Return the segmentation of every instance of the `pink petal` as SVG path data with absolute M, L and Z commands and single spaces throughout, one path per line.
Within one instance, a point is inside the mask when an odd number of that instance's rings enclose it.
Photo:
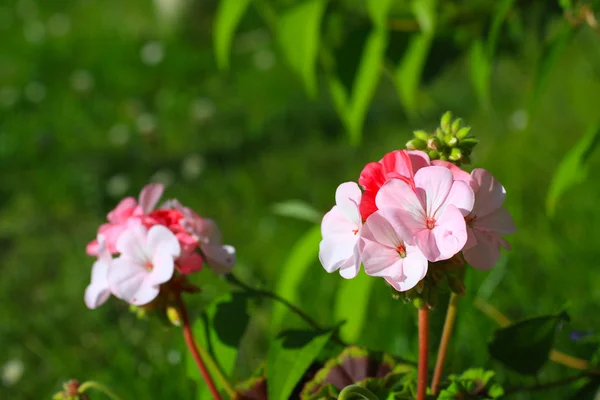
M 454 181 L 451 189 L 444 203 L 444 206 L 452 205 L 458 208 L 463 216 L 467 216 L 471 211 L 473 207 L 475 199 L 475 196 L 470 186 L 466 183 L 462 181 Z M 442 211 L 444 207 L 441 207 L 439 211 Z M 436 214 L 435 218 L 439 217 Z
M 411 289 L 416 286 L 418 282 L 424 278 L 427 272 L 428 266 L 427 259 L 417 249 L 417 252 L 413 252 L 403 260 L 403 276 L 399 278 L 385 277 L 386 281 L 394 287 L 398 291 L 405 291 Z
M 479 217 L 485 216 L 497 209 L 501 207 L 505 200 L 506 196 L 506 192 L 503 186 L 493 177 L 491 173 L 484 169 L 476 168 L 471 172 L 472 183 L 471 183 L 476 193 L 476 198 L 475 205 L 473 209 L 473 215 L 477 215 Z
M 448 259 L 462 250 L 467 240 L 468 236 L 464 219 L 460 211 L 452 205 L 448 205 L 444 212 L 436 222 L 436 226 L 433 230 L 437 248 L 439 252 L 437 259 L 428 259 L 433 262 Z
M 401 175 L 409 178 L 413 178 L 413 173 L 411 160 L 406 150 L 397 150 L 386 154 L 380 162 L 383 166 L 383 171 L 384 177 L 391 173 L 397 173 Z
M 329 239 L 335 241 L 349 241 L 356 236 L 360 229 L 360 225 L 348 220 L 345 215 L 341 211 L 339 206 L 334 206 L 323 218 L 321 226 L 321 232 L 324 239 Z
M 142 190 L 139 197 L 139 204 L 144 214 L 150 213 L 154 208 L 160 199 L 162 195 L 165 187 L 161 184 L 147 184 Z
M 91 256 L 97 256 L 98 254 L 98 243 L 97 239 L 95 239 L 88 243 L 88 244 L 86 247 L 86 253 Z
M 365 220 L 372 214 L 378 210 L 375 201 L 376 192 L 374 192 L 367 190 L 362 194 L 361 201 L 359 207 L 361 218 Z
M 463 251 L 467 250 L 468 249 L 477 245 L 477 241 L 473 227 L 469 225 L 467 225 L 467 235 L 468 233 L 467 241 L 464 247 L 463 246 Z
M 381 163 L 377 162 L 371 162 L 366 165 L 363 169 L 360 174 L 359 181 L 358 181 L 365 191 L 371 191 L 376 193 L 378 190 L 387 180 L 383 172 L 383 167 Z
M 429 156 L 425 152 L 417 150 L 408 151 L 408 152 L 412 166 L 413 177 L 416 172 L 422 168 L 429 166 L 431 164 Z
M 380 211 L 378 211 L 370 216 L 363 227 L 362 236 L 367 239 L 378 242 L 388 247 L 395 249 L 400 245 L 403 244 L 403 240 L 399 237 L 399 233 L 395 231 L 391 224 Z
M 219 245 L 222 244 L 222 236 L 217 224 L 211 219 L 207 218 L 202 218 L 200 217 L 192 211 L 195 216 L 195 223 L 197 227 L 199 234 L 207 239 L 208 243 Z
M 152 269 L 148 276 L 148 281 L 150 284 L 157 285 L 164 283 L 170 280 L 174 272 L 174 256 L 172 247 L 164 243 L 154 252 L 152 259 Z M 176 246 L 179 246 L 178 242 Z
M 126 255 L 140 265 L 144 265 L 149 259 L 146 249 L 147 249 L 146 243 L 147 231 L 145 227 L 141 225 L 132 227 L 124 231 L 119 237 L 116 246 L 117 251 L 123 255 Z
M 418 280 L 424 279 L 428 269 L 428 261 L 427 259 L 417 246 L 406 245 L 406 252 L 407 256 L 404 260 L 404 267 L 406 275 L 416 275 L 417 271 L 422 272 Z
M 355 182 L 346 182 L 339 185 L 336 191 L 335 197 L 336 199 L 336 204 L 346 219 L 353 222 L 357 225 L 361 224 L 361 219 L 358 207 L 360 203 L 362 194 L 360 189 Z
M 137 205 L 136 200 L 132 197 L 128 197 L 121 200 L 115 209 L 108 213 L 107 217 L 108 221 L 114 224 L 119 224 L 125 222 L 132 214 L 133 210 Z
M 510 234 L 516 232 L 517 228 L 514 224 L 511 214 L 504 208 L 499 208 L 482 217 L 478 217 L 473 223 L 476 228 L 480 230 L 484 230 L 496 232 L 500 234 Z
M 180 244 L 176 237 L 169 229 L 162 225 L 155 225 L 148 230 L 146 250 L 147 248 L 147 254 L 152 254 L 159 249 L 163 252 L 175 258 L 179 256 L 181 252 Z
M 324 239 L 320 242 L 319 253 L 319 258 L 325 270 L 329 273 L 331 273 L 343 267 L 346 268 L 353 265 L 356 265 L 355 258 L 355 248 L 357 243 L 358 235 L 353 240 L 343 241 L 333 241 L 330 239 Z
M 226 274 L 231 272 L 236 261 L 236 256 L 235 247 L 228 245 L 206 244 L 201 246 L 202 251 L 206 257 L 209 266 L 216 274 Z
M 418 221 L 422 220 L 424 227 L 425 212 L 423 205 L 411 187 L 407 183 L 402 180 L 396 179 L 392 179 L 382 186 L 376 197 L 376 203 L 378 208 L 383 211 L 384 214 L 394 226 L 394 222 L 390 220 L 388 215 L 387 210 L 397 209 L 401 209 L 412 215 L 413 219 Z
M 389 276 L 396 277 L 402 275 L 402 260 L 396 249 L 389 247 L 377 242 L 369 240 L 365 240 L 363 243 L 361 255 L 365 271 L 368 275 L 382 277 Z
M 452 172 L 453 178 L 456 181 L 463 181 L 467 183 L 471 182 L 471 175 L 467 172 L 461 169 L 461 168 L 450 162 L 441 160 L 435 160 L 431 162 L 432 165 L 444 167 L 448 169 Z
M 437 212 L 439 208 L 443 206 L 448 195 L 453 185 L 453 180 L 452 173 L 446 168 L 435 166 L 430 166 L 419 170 L 415 175 L 415 186 L 420 197 L 425 206 L 427 216 L 433 217 Z
M 178 269 L 183 275 L 187 275 L 193 273 L 199 272 L 202 268 L 204 263 L 202 256 L 197 253 L 192 253 L 188 255 L 182 256 L 178 259 Z
M 474 231 L 477 241 L 477 245 L 463 252 L 465 259 L 470 265 L 477 269 L 488 270 L 492 268 L 497 262 L 500 256 L 500 244 L 497 240 L 497 236 L 493 233 L 480 231 L 476 229 Z
M 428 260 L 434 262 L 440 260 L 441 253 L 438 247 L 435 236 L 433 230 L 427 229 L 423 229 L 417 233 L 414 239 L 416 245 Z
M 108 272 L 108 279 L 111 290 L 116 296 L 132 304 L 136 304 L 134 300 L 142 287 L 149 273 L 146 269 L 144 264 L 140 264 L 125 256 L 121 256 L 113 261 L 110 266 Z M 158 294 L 158 289 L 155 293 Z

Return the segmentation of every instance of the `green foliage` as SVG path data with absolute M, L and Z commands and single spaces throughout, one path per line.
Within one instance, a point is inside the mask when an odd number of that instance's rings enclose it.
M 237 27 L 247 8 L 251 0 L 224 0 L 219 2 L 219 7 L 215 17 L 214 30 L 214 40 L 215 54 L 218 67 L 226 70 L 229 66 L 230 52 L 231 46 Z
M 302 77 L 305 87 L 311 97 L 315 97 L 317 90 L 316 61 L 319 49 L 321 21 L 323 16 L 326 5 L 326 0 L 307 0 L 295 5 L 281 15 L 278 21 L 277 35 L 283 52 L 294 71 Z
M 312 206 L 304 201 L 298 200 L 288 200 L 277 203 L 272 206 L 272 211 L 277 215 L 293 218 L 306 221 L 317 224 L 321 222 L 323 215 Z
M 284 399 L 289 398 L 295 386 L 318 355 L 327 343 L 334 331 L 330 331 L 323 333 L 316 333 L 308 331 L 286 331 L 281 333 L 271 346 L 267 355 L 267 367 L 268 397 L 272 399 Z
M 336 320 L 345 322 L 341 329 L 341 334 L 344 339 L 351 343 L 356 343 L 367 320 L 369 307 L 368 307 L 371 293 L 375 280 L 363 274 L 359 274 L 358 276 L 350 280 L 345 280 L 342 284 L 337 296 L 334 308 L 334 315 Z
M 565 193 L 575 185 L 583 182 L 587 176 L 588 167 L 587 162 L 600 140 L 600 126 L 595 122 L 578 141 L 573 148 L 565 154 L 554 174 L 546 199 L 546 210 L 548 215 L 552 217 L 555 214 L 558 201 Z
M 488 54 L 486 51 L 482 40 L 476 40 L 471 44 L 470 55 L 470 73 L 471 79 L 480 103 L 485 108 L 490 108 L 490 81 L 492 65 Z
M 567 317 L 563 314 L 531 318 L 497 330 L 494 334 L 493 338 L 489 345 L 490 354 L 495 358 L 503 363 L 508 367 L 523 374 L 535 374 L 548 360 L 548 356 L 554 342 L 556 332 L 560 322 L 564 321 Z
M 472 368 L 459 375 L 451 375 L 447 378 L 450 380 L 450 385 L 445 389 L 440 392 L 438 400 L 445 400 L 460 399 L 465 400 L 470 399 L 474 400 L 479 399 L 486 399 L 488 400 L 500 398 L 504 395 L 504 390 L 501 385 L 494 381 L 495 372 L 486 370 L 479 368 Z

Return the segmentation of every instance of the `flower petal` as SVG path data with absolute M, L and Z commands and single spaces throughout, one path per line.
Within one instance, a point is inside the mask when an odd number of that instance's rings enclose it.
M 160 199 L 162 195 L 165 187 L 161 184 L 149 184 L 144 187 L 140 193 L 139 200 L 139 204 L 144 214 L 150 213 L 154 208 Z
M 149 260 L 150 256 L 147 252 L 146 240 L 148 232 L 146 228 L 142 225 L 138 225 L 126 229 L 119 237 L 116 244 L 116 249 L 119 253 L 126 255 L 140 265 L 144 265 Z
M 476 228 L 480 230 L 484 230 L 496 232 L 500 234 L 510 234 L 516 232 L 517 230 L 510 213 L 504 208 L 499 208 L 482 217 L 478 217 L 473 223 Z
M 423 205 L 411 187 L 405 182 L 399 179 L 391 179 L 382 186 L 376 197 L 376 203 L 378 208 L 383 211 L 389 221 L 387 210 L 396 209 L 401 209 L 412 215 L 414 220 L 423 220 L 423 225 L 424 227 L 425 211 Z
M 485 232 L 475 229 L 474 231 L 477 241 L 477 245 L 469 249 L 463 251 L 464 258 L 472 267 L 483 270 L 489 270 L 496 264 L 500 256 L 500 244 L 496 237 L 497 235 L 491 232 Z
M 319 251 L 319 258 L 325 270 L 329 273 L 331 273 L 343 267 L 347 267 L 355 264 L 355 248 L 357 243 L 358 235 L 356 235 L 354 240 L 338 241 L 334 241 L 330 239 L 324 239 L 320 242 Z
M 153 225 L 148 232 L 146 244 L 147 254 L 153 254 L 159 247 L 163 253 L 164 252 L 174 257 L 178 257 L 181 252 L 181 246 L 175 235 L 166 227 L 162 225 Z
M 502 185 L 493 177 L 491 173 L 484 169 L 480 168 L 476 168 L 471 173 L 472 183 L 473 189 L 476 193 L 476 198 L 475 205 L 473 209 L 473 215 L 480 217 L 486 216 L 495 210 L 501 207 L 505 200 L 506 196 L 506 191 Z
M 383 173 L 386 178 L 388 174 L 395 173 L 399 174 L 408 178 L 413 178 L 413 172 L 411 160 L 407 151 L 405 150 L 397 150 L 388 153 L 384 156 L 380 162 L 383 166 Z
M 422 168 L 429 166 L 431 163 L 430 158 L 425 152 L 418 150 L 413 150 L 408 152 L 412 166 L 413 176 L 410 177 L 413 178 L 415 173 Z
M 169 281 L 173 275 L 174 271 L 174 257 L 171 246 L 168 243 L 164 243 L 157 248 L 152 258 L 152 269 L 148 276 L 148 281 L 155 286 Z
M 467 216 L 471 211 L 473 207 L 475 199 L 475 196 L 472 189 L 466 182 L 462 181 L 454 181 L 451 189 L 444 203 L 444 206 L 452 205 L 458 208 L 463 216 Z M 443 211 L 444 207 L 441 207 L 439 211 Z M 436 214 L 435 218 L 439 217 Z
M 438 209 L 443 206 L 448 195 L 453 185 L 453 180 L 452 173 L 447 168 L 436 166 L 430 166 L 419 170 L 415 175 L 415 186 L 419 196 L 424 203 L 427 216 L 432 217 L 437 213 Z
M 358 185 L 354 182 L 346 182 L 339 185 L 336 191 L 335 197 L 336 199 L 336 204 L 339 208 L 342 214 L 350 221 L 351 221 L 357 225 L 361 225 L 361 219 L 358 207 L 360 203 L 362 194 Z
M 110 223 L 114 224 L 118 224 L 123 223 L 132 215 L 133 211 L 137 205 L 136 200 L 132 197 L 126 197 L 120 201 L 116 207 L 112 211 L 107 214 L 107 218 Z
M 207 259 L 208 266 L 217 274 L 226 274 L 231 272 L 236 261 L 236 256 L 235 247 L 228 245 L 223 245 L 205 244 L 201 246 L 202 251 Z
M 86 305 L 89 309 L 93 309 L 97 308 L 106 302 L 110 296 L 111 293 L 109 288 L 91 283 L 85 290 L 84 299 Z
M 440 260 L 441 253 L 438 247 L 435 236 L 433 230 L 427 229 L 423 229 L 417 233 L 414 239 L 416 245 L 428 260 L 434 262 Z
M 431 162 L 432 165 L 444 167 L 448 169 L 452 172 L 453 178 L 456 181 L 463 181 L 467 183 L 471 182 L 471 175 L 467 172 L 461 169 L 461 168 L 450 162 L 441 160 L 435 160 Z
M 399 236 L 399 235 L 385 217 L 382 212 L 378 211 L 370 216 L 363 227 L 362 237 L 378 242 L 385 246 L 395 249 L 400 245 L 403 244 L 403 240 Z
M 149 274 L 144 264 L 137 263 L 132 259 L 122 255 L 112 262 L 108 270 L 108 281 L 112 292 L 118 297 L 132 304 L 137 294 Z
M 381 163 L 377 162 L 371 162 L 366 165 L 361 172 L 358 182 L 362 186 L 365 191 L 371 191 L 376 193 L 381 186 L 386 182 L 386 178 L 383 172 L 383 167 Z
M 380 277 L 390 276 L 396 278 L 402 276 L 402 260 L 396 249 L 384 245 L 378 242 L 369 240 L 364 240 L 362 248 L 362 259 L 365 271 L 368 275 Z
M 417 250 L 417 252 L 411 252 L 412 254 L 408 255 L 403 261 L 403 275 L 397 279 L 390 277 L 385 278 L 388 283 L 398 291 L 405 291 L 411 289 L 416 286 L 418 282 L 424 278 L 427 272 L 428 266 L 427 260 L 421 252 Z
M 198 272 L 203 268 L 204 260 L 200 254 L 196 253 L 192 253 L 190 254 L 182 255 L 177 261 L 177 269 L 184 275 L 186 275 Z
M 361 201 L 359 207 L 361 218 L 365 220 L 372 214 L 378 210 L 375 202 L 376 192 L 371 191 L 367 190 L 362 194 Z
M 466 224 L 461 212 L 454 205 L 448 205 L 443 213 L 436 222 L 436 226 L 433 230 L 437 247 L 440 253 L 436 260 L 429 259 L 433 262 L 448 259 L 462 250 L 467 240 L 468 236 L 466 228 Z

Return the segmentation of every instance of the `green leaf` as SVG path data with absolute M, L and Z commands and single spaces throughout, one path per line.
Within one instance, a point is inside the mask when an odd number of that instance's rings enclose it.
M 412 4 L 412 8 L 413 12 L 417 19 L 422 32 L 428 34 L 433 34 L 435 30 L 436 20 L 436 12 L 437 0 L 415 0 Z
M 568 23 L 564 22 L 560 29 L 543 49 L 540 62 L 539 63 L 535 74 L 534 91 L 532 101 L 532 108 L 536 108 L 549 78 L 551 72 L 568 43 L 574 34 L 574 31 Z
M 597 400 L 600 396 L 600 378 L 595 378 L 587 383 L 572 396 L 569 400 Z
M 352 144 L 356 145 L 360 143 L 362 130 L 366 113 L 376 90 L 382 67 L 383 59 L 387 42 L 387 31 L 382 28 L 376 28 L 371 33 L 365 45 L 357 73 L 354 79 L 351 98 L 345 113 L 345 120 Z
M 552 217 L 555 213 L 558 200 L 569 188 L 584 181 L 587 175 L 587 167 L 586 162 L 589 157 L 600 141 L 600 124 L 596 123 L 588 129 L 588 131 L 579 140 L 572 149 L 567 152 L 557 168 L 552 180 L 546 202 L 546 210 L 548 215 Z
M 300 200 L 289 200 L 277 203 L 272 206 L 272 211 L 277 215 L 303 220 L 319 224 L 323 218 L 322 214 L 309 204 Z
M 319 242 L 321 241 L 321 233 L 319 225 L 314 225 L 308 232 L 304 234 L 291 250 L 288 258 L 282 268 L 281 273 L 276 285 L 275 290 L 279 295 L 294 304 L 298 303 L 300 299 L 298 291 L 298 286 L 306 276 L 310 274 L 309 270 L 314 264 L 318 257 Z M 283 305 L 278 303 L 274 305 L 271 320 L 272 327 L 277 331 L 288 309 Z
M 374 25 L 383 28 L 386 23 L 386 18 L 390 9 L 392 2 L 391 0 L 377 0 L 375 1 L 367 1 L 367 6 L 369 14 Z
M 470 76 L 480 103 L 486 109 L 490 107 L 490 86 L 491 64 L 487 54 L 484 49 L 484 45 L 480 39 L 476 39 L 472 44 L 470 52 Z
M 508 367 L 523 374 L 535 374 L 544 365 L 547 360 L 554 341 L 555 335 L 559 323 L 567 318 L 564 314 L 561 314 L 534 318 L 522 321 L 501 329 L 497 329 L 489 346 L 490 354 Z
M 289 331 L 281 333 L 271 346 L 267 355 L 267 364 L 268 398 L 273 399 L 285 399 L 289 398 L 295 386 L 303 376 L 306 371 L 327 343 L 333 332 L 333 331 L 318 334 L 308 331 Z
M 317 92 L 316 64 L 320 40 L 320 28 L 326 4 L 326 0 L 309 0 L 296 5 L 284 13 L 279 19 L 277 31 L 278 39 L 283 53 L 294 71 L 299 74 L 302 78 L 308 94 L 313 98 Z
M 365 274 L 360 274 L 353 279 L 344 281 L 338 291 L 334 311 L 335 319 L 339 321 L 344 319 L 346 322 L 341 328 L 341 336 L 347 341 L 351 343 L 355 343 L 359 337 L 362 329 L 366 322 L 370 295 L 372 286 L 376 279 Z
M 236 362 L 239 344 L 249 321 L 249 316 L 247 310 L 247 296 L 239 293 L 229 293 L 212 302 L 205 311 L 202 317 L 196 320 L 193 325 L 193 334 L 198 343 L 211 354 L 217 365 L 207 365 L 211 371 L 217 368 L 227 377 L 231 378 Z M 197 366 L 191 357 L 186 357 L 186 370 L 189 377 L 197 382 L 197 399 L 208 399 L 212 398 L 205 383 L 199 374 Z
M 495 12 L 494 11 L 494 16 L 488 36 L 487 44 L 488 46 L 488 55 L 491 60 L 494 56 L 498 37 L 501 29 L 502 25 L 515 1 L 516 0 L 503 0 L 498 2 L 498 6 Z
M 412 35 L 407 49 L 395 73 L 395 82 L 400 98 L 407 113 L 412 118 L 417 117 L 417 94 L 422 74 L 434 36 L 427 33 L 421 33 Z
M 220 69 L 227 69 L 229 65 L 229 57 L 232 41 L 237 27 L 251 0 L 221 0 L 215 18 L 213 34 L 214 38 L 215 53 L 217 64 Z

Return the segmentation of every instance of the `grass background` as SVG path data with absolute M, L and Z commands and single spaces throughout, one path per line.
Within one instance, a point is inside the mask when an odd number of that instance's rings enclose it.
M 0 365 L 23 365 L 23 374 L 18 380 L 3 378 L 0 399 L 47 399 L 70 377 L 103 381 L 126 399 L 194 398 L 194 384 L 186 377 L 183 342 L 178 331 L 153 320 L 138 321 L 125 305 L 112 300 L 96 311 L 86 310 L 82 298 L 93 260 L 85 255 L 85 245 L 121 197 L 137 194 L 147 181 L 165 182 L 168 194 L 219 222 L 226 242 L 235 245 L 240 260 L 235 272 L 248 281 L 274 289 L 292 247 L 312 225 L 273 214 L 272 204 L 290 199 L 301 199 L 324 213 L 333 205 L 335 188 L 341 181 L 356 180 L 364 164 L 404 145 L 414 128 L 433 129 L 445 109 L 464 118 L 481 141 L 474 154 L 473 165 L 487 168 L 508 188 L 507 206 L 520 230 L 508 238 L 513 247 L 492 272 L 471 271 L 467 279 L 469 294 L 463 301 L 447 367 L 455 372 L 474 365 L 495 368 L 503 380 L 516 384 L 535 382 L 508 372 L 487 356 L 486 345 L 496 324 L 470 305 L 477 292 L 513 319 L 567 309 L 572 318 L 556 347 L 571 354 L 589 357 L 589 348 L 566 339 L 568 330 L 595 330 L 600 326 L 599 214 L 598 209 L 600 156 L 591 154 L 588 178 L 564 195 L 552 220 L 545 213 L 545 199 L 553 173 L 563 156 L 598 118 L 600 41 L 591 28 L 579 31 L 551 70 L 537 109 L 529 107 L 541 50 L 532 39 L 520 48 L 501 52 L 495 60 L 492 77 L 492 109 L 482 110 L 471 87 L 466 54 L 456 56 L 425 84 L 420 95 L 422 119 L 410 122 L 404 114 L 391 82 L 383 76 L 366 120 L 362 145 L 351 148 L 323 84 L 316 100 L 307 99 L 299 79 L 288 70 L 268 32 L 251 16 L 245 19 L 234 43 L 230 72 L 218 72 L 213 58 L 211 27 L 216 1 L 193 1 L 172 30 L 150 1 L 57 1 L 6 0 L 0 6 Z M 368 304 L 368 318 L 357 343 L 416 359 L 416 329 L 414 308 L 391 301 L 384 280 L 376 280 Z M 330 305 L 346 281 L 324 272 L 316 259 L 309 273 L 298 282 L 299 305 L 325 326 L 336 322 Z M 242 379 L 260 364 L 273 334 L 268 328 L 272 304 L 264 302 L 255 310 L 239 356 L 237 374 Z M 196 314 L 227 286 L 204 272 L 195 279 L 205 290 L 189 302 Z M 542 394 L 519 394 L 511 398 L 566 399 L 568 389 L 558 389 Z M 549 363 L 539 376 L 542 381 L 564 376 L 572 371 Z M 443 303 L 432 319 L 432 342 L 436 344 L 443 319 Z

